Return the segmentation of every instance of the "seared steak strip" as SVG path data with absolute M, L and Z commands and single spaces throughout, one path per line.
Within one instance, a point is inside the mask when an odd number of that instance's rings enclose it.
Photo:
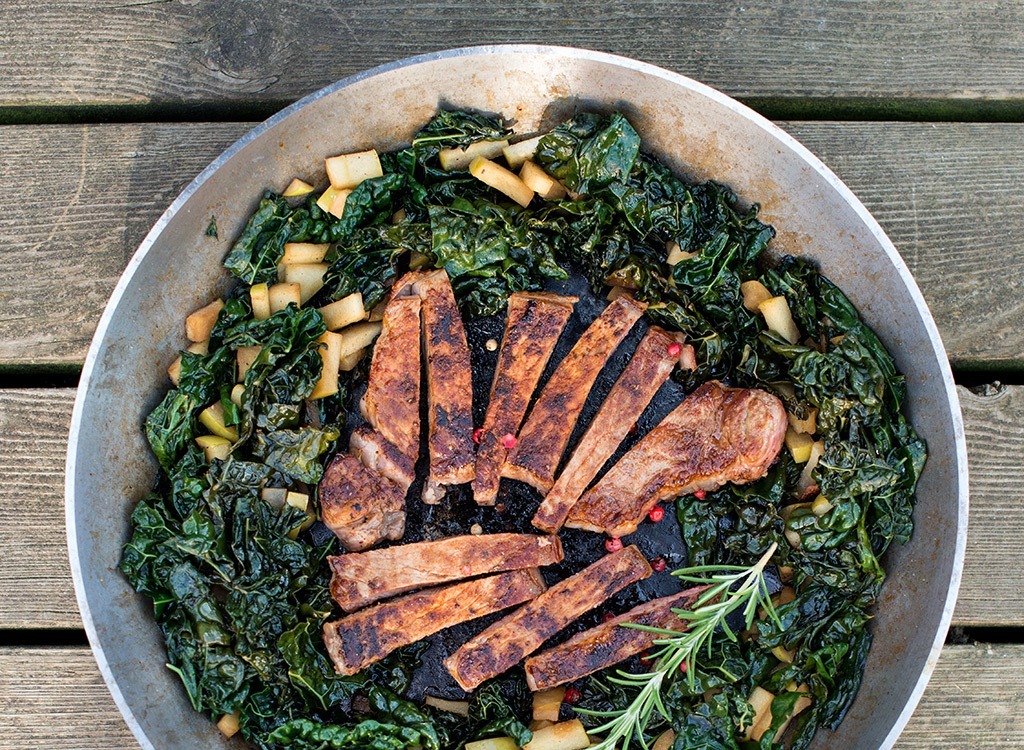
M 556 584 L 535 599 L 486 629 L 461 647 L 445 661 L 445 666 L 464 690 L 471 691 L 488 679 L 504 672 L 538 649 L 545 641 L 584 613 L 594 608 L 625 587 L 650 575 L 653 569 L 634 545 L 608 555 L 578 573 Z
M 779 453 L 787 426 L 787 418 L 783 404 L 778 398 L 761 390 L 726 388 L 714 380 L 698 388 L 608 471 L 600 481 L 583 495 L 570 512 L 566 526 L 600 532 L 617 538 L 632 533 L 657 502 L 700 490 L 714 490 L 729 482 L 741 484 L 762 478 Z
M 558 367 L 538 398 L 520 432 L 516 443 L 502 469 L 502 476 L 528 483 L 544 494 L 552 487 L 555 471 L 592 386 L 608 359 L 643 313 L 647 305 L 627 296 L 621 296 L 613 300 L 590 326 Z
M 622 627 L 626 623 L 684 632 L 690 623 L 673 612 L 673 608 L 690 609 L 706 587 L 700 586 L 669 596 L 649 601 L 625 613 L 578 634 L 562 644 L 527 659 L 524 666 L 528 685 L 531 691 L 547 689 L 581 678 L 645 651 L 663 636 L 636 628 Z
M 364 609 L 323 626 L 323 641 L 337 672 L 343 675 L 352 675 L 401 647 L 423 639 L 446 628 L 528 601 L 545 591 L 545 585 L 537 568 L 508 572 L 485 578 L 422 591 Z
M 480 505 L 494 505 L 500 481 L 500 470 L 508 452 L 502 442 L 505 435 L 515 435 L 519 428 L 534 390 L 578 298 L 544 293 L 517 292 L 511 295 L 508 302 L 506 326 L 492 385 L 489 403 L 477 451 L 475 475 L 472 486 L 475 500 Z
M 415 458 L 402 453 L 395 445 L 386 440 L 382 434 L 363 425 L 352 432 L 348 450 L 354 455 L 368 468 L 375 471 L 396 484 L 403 490 L 403 497 L 415 478 Z
M 319 485 L 319 497 L 321 508 L 321 519 L 335 534 L 349 552 L 365 550 L 385 539 L 398 540 L 403 536 L 405 524 L 404 490 L 393 482 L 363 465 L 358 458 L 349 454 L 337 454 L 327 467 Z
M 563 555 L 559 537 L 505 533 L 478 536 L 468 535 L 391 547 L 359 553 L 328 557 L 332 573 L 330 588 L 332 597 L 347 612 L 355 611 L 375 601 L 420 588 L 491 573 L 545 566 L 561 562 Z
M 430 452 L 429 475 L 423 491 L 423 501 L 434 505 L 444 496 L 446 486 L 470 482 L 474 477 L 471 362 L 465 330 L 447 273 L 440 270 L 413 276 L 412 291 L 421 298 L 424 341 L 427 364 L 428 411 L 428 441 Z
M 663 383 L 667 380 L 678 360 L 678 353 L 671 353 L 672 344 L 680 345 L 675 337 L 659 327 L 651 327 L 637 348 L 625 369 L 615 384 L 553 487 L 539 507 L 532 522 L 535 527 L 550 533 L 558 532 L 573 506 L 628 433 Z
M 362 435 L 358 442 L 371 453 L 362 457 L 368 466 L 374 466 L 407 490 L 414 478 L 414 466 L 419 453 L 420 437 L 420 387 L 421 371 L 420 348 L 420 322 L 421 300 L 417 297 L 406 296 L 393 298 L 385 308 L 381 333 L 374 346 L 366 392 L 360 402 L 360 411 L 365 419 L 382 440 Z M 383 457 L 387 464 L 378 465 L 376 454 Z

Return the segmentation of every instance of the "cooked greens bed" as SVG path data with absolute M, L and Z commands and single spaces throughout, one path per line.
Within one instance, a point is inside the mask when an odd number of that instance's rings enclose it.
M 677 399 L 709 380 L 769 391 L 784 401 L 793 429 L 779 458 L 764 480 L 677 499 L 664 523 L 641 526 L 642 549 L 660 551 L 671 565 L 753 565 L 774 543 L 771 572 L 787 584 L 775 598 L 776 617 L 755 618 L 752 628 L 720 628 L 688 673 L 669 678 L 659 691 L 667 718 L 655 712 L 645 727 L 649 742 L 672 728 L 675 748 L 807 747 L 818 728 L 837 726 L 857 692 L 871 640 L 868 623 L 885 577 L 881 559 L 888 546 L 911 536 L 915 485 L 925 462 L 925 447 L 901 412 L 905 384 L 888 353 L 844 295 L 807 260 L 766 254 L 773 233 L 722 184 L 686 184 L 640 148 L 640 138 L 624 117 L 581 114 L 540 138 L 532 161 L 561 184 L 523 208 L 467 170 L 442 167 L 451 150 L 511 136 L 500 120 L 462 112 L 440 112 L 404 150 L 380 155 L 383 176 L 363 180 L 339 204 L 319 190 L 299 199 L 266 194 L 224 261 L 238 282 L 226 300 L 206 313 L 208 341 L 184 352 L 172 375 L 177 381 L 144 425 L 161 470 L 155 487 L 134 509 L 121 567 L 133 587 L 151 599 L 169 658 L 194 707 L 259 748 L 457 748 L 483 738 L 510 737 L 520 747 L 530 741 L 531 697 L 519 669 L 490 682 L 468 698 L 468 717 L 422 702 L 424 684 L 437 675 L 438 650 L 483 629 L 471 622 L 454 635 L 408 647 L 352 677 L 337 676 L 320 642 L 321 625 L 332 613 L 326 556 L 344 551 L 316 517 L 316 487 L 326 462 L 358 421 L 357 399 L 369 369 L 365 349 L 350 353 L 335 392 L 322 397 L 324 306 L 359 293 L 366 312 L 383 303 L 396 276 L 411 266 L 446 269 L 470 335 L 478 425 L 494 359 L 484 342 L 501 336 L 501 313 L 511 292 L 532 289 L 573 290 L 591 307 L 625 289 L 648 304 L 645 320 L 684 334 L 696 350 L 696 370 L 677 369 L 665 388 Z M 483 531 L 527 531 L 539 494 L 505 481 L 499 508 L 480 508 L 456 490 L 439 506 L 423 506 L 416 491 L 409 493 L 406 542 Z M 276 285 L 286 243 L 328 243 L 322 289 L 267 316 L 253 315 L 261 284 Z M 595 728 L 605 720 L 574 709 L 621 712 L 634 703 L 636 689 L 617 683 L 614 669 L 573 683 L 575 706 L 561 704 L 561 715 Z M 567 560 L 554 573 L 573 572 L 605 552 L 602 538 L 582 532 L 563 532 Z M 644 599 L 680 590 L 669 574 L 609 603 L 619 613 Z M 756 740 L 745 737 L 766 691 L 772 695 L 769 723 Z M 278 502 L 267 501 L 266 487 L 288 488 Z M 650 667 L 635 658 L 619 667 L 641 673 Z M 239 351 L 249 367 L 238 384 Z M 785 301 L 756 307 L 757 295 Z M 657 422 L 646 412 L 639 432 Z M 580 626 L 600 621 L 595 611 Z

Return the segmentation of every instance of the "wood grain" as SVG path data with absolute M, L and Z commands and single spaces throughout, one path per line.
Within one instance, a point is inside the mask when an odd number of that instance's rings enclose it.
M 63 507 L 63 474 L 65 443 L 73 398 L 73 390 L 0 390 L 0 582 L 0 628 L 73 628 L 81 626 L 72 590 L 66 552 Z M 1020 494 L 1024 487 L 1024 386 L 1005 387 L 992 396 L 978 396 L 960 387 L 959 391 L 967 429 L 971 478 L 971 509 L 966 567 L 953 623 L 958 625 L 1019 626 L 1024 620 L 1024 590 L 1018 585 L 1016 572 L 1024 567 L 1024 516 L 1020 512 Z
M 119 715 L 88 649 L 76 648 L 0 648 L 0 722 L 6 729 L 0 736 L 0 750 L 67 747 L 83 750 L 135 750 L 139 747 Z M 899 750 L 962 750 L 966 748 L 1010 749 L 1024 747 L 1024 645 L 946 646 L 922 700 L 898 743 Z
M 0 289 L 0 367 L 47 365 L 71 369 L 80 366 L 102 307 L 127 260 L 157 218 L 185 184 L 249 126 L 236 124 L 148 124 L 0 128 L 5 154 L 0 163 L 0 191 L 19 196 L 0 213 L 0 244 L 7 260 L 5 282 Z M 1024 255 L 1016 251 L 1024 226 L 1024 194 L 1019 189 L 1019 176 L 1024 170 L 1024 124 L 822 123 L 783 123 L 834 168 L 876 215 L 910 265 L 933 311 L 955 366 L 1024 368 L 1024 327 L 1018 324 L 1024 312 Z
M 799 3 L 723 3 L 718 0 L 639 0 L 627 4 L 605 0 L 582 4 L 571 0 L 530 0 L 485 6 L 471 0 L 428 1 L 410 4 L 394 0 L 363 0 L 328 4 L 291 0 L 224 0 L 196 2 L 57 0 L 10 0 L 0 5 L 0 26 L 6 33 L 0 52 L 0 106 L 35 107 L 137 105 L 181 109 L 206 104 L 225 112 L 263 102 L 277 107 L 352 73 L 406 56 L 466 45 L 529 42 L 583 47 L 635 57 L 681 72 L 740 97 L 833 100 L 840 98 L 878 101 L 887 98 L 963 101 L 1019 100 L 1024 94 L 1024 6 L 995 0 L 933 0 L 925 10 L 912 0 L 836 2 L 809 0 Z

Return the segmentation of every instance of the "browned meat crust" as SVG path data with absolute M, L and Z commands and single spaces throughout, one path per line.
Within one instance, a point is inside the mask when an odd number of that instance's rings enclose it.
M 468 535 L 391 547 L 354 554 L 328 557 L 332 573 L 330 588 L 332 597 L 347 612 L 352 612 L 378 600 L 416 589 L 486 574 L 551 565 L 561 561 L 563 554 L 559 537 L 506 533 L 476 536 Z
M 352 675 L 370 664 L 383 658 L 396 649 L 420 640 L 449 627 L 528 601 L 544 591 L 545 585 L 537 568 L 503 573 L 490 577 L 422 591 L 367 608 L 336 621 L 327 623 L 323 626 L 323 641 L 337 672 L 343 675 Z
M 532 522 L 535 527 L 550 533 L 558 532 L 573 506 L 628 433 L 663 383 L 668 379 L 679 357 L 669 353 L 669 347 L 677 341 L 675 337 L 659 327 L 651 327 L 637 348 L 625 369 L 617 381 L 553 487 L 539 507 Z
M 501 466 L 505 460 L 507 451 L 502 442 L 503 436 L 517 432 L 541 375 L 578 298 L 544 293 L 519 293 L 511 294 L 508 303 L 507 320 L 477 453 L 473 491 L 476 502 L 481 505 L 494 505 L 499 486 Z
M 545 494 L 551 488 L 557 466 L 592 386 L 610 356 L 642 314 L 647 305 L 627 296 L 620 296 L 608 305 L 603 312 L 590 326 L 558 367 L 533 407 L 518 436 L 517 442 L 502 468 L 502 476 L 526 482 Z
M 571 510 L 565 526 L 600 532 L 616 537 L 632 533 L 655 503 L 701 489 L 714 490 L 729 482 L 741 484 L 761 478 L 777 456 L 782 444 L 787 422 L 784 406 L 778 398 L 761 390 L 728 388 L 713 380 L 701 386 L 613 466 L 595 486 L 586 492 Z
M 623 588 L 650 575 L 652 571 L 647 561 L 634 545 L 604 557 L 578 573 L 556 584 L 532 601 L 486 629 L 461 647 L 445 661 L 445 666 L 464 690 L 471 691 L 484 681 L 508 670 L 539 648 L 543 642 L 583 614 L 597 606 Z
M 371 427 L 401 455 L 406 458 L 405 465 L 413 466 L 419 454 L 420 436 L 420 318 L 421 300 L 417 297 L 398 297 L 389 302 L 385 310 L 381 332 L 374 347 L 366 392 L 360 402 L 360 411 Z M 403 485 L 407 489 L 411 479 Z
M 349 451 L 358 457 L 364 465 L 397 484 L 406 492 L 415 478 L 415 458 L 404 454 L 394 445 L 386 440 L 380 433 L 363 426 L 354 430 L 350 440 Z
M 685 631 L 689 622 L 672 612 L 672 608 L 691 609 L 699 596 L 707 587 L 702 586 L 689 589 L 674 595 L 653 600 L 640 605 L 591 629 L 581 632 L 564 643 L 527 659 L 524 665 L 529 688 L 534 691 L 550 688 L 578 679 L 615 664 L 650 648 L 661 636 L 647 631 L 621 626 L 626 623 L 679 631 Z
M 412 290 L 421 297 L 425 352 L 427 361 L 428 415 L 428 441 L 430 452 L 430 470 L 423 494 L 424 503 L 437 503 L 444 495 L 446 486 L 470 482 L 474 477 L 471 363 L 465 330 L 447 273 L 441 270 L 414 277 Z
M 403 536 L 405 524 L 404 492 L 399 486 L 362 464 L 358 458 L 349 454 L 337 454 L 326 469 L 319 485 L 319 497 L 321 508 L 321 519 L 335 534 L 349 552 L 365 550 L 385 539 L 398 540 Z

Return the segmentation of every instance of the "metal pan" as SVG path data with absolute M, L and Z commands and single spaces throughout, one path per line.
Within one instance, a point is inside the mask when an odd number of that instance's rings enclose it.
M 99 667 L 127 723 L 145 749 L 208 746 L 219 737 L 212 724 L 192 710 L 175 676 L 164 668 L 166 655 L 148 603 L 133 592 L 116 568 L 134 502 L 151 487 L 156 469 L 139 427 L 166 387 L 165 367 L 183 344 L 181 320 L 230 284 L 221 259 L 265 188 L 281 189 L 294 175 L 319 175 L 325 156 L 373 147 L 383 150 L 403 145 L 440 105 L 499 112 L 518 121 L 519 131 L 542 130 L 580 109 L 625 111 L 644 138 L 644 146 L 686 177 L 726 182 L 745 200 L 762 204 L 762 218 L 776 227 L 775 251 L 811 256 L 849 295 L 891 351 L 908 380 L 910 418 L 929 446 L 929 460 L 919 485 L 914 538 L 885 558 L 889 575 L 873 626 L 875 638 L 860 693 L 837 733 L 821 732 L 814 747 L 888 748 L 893 745 L 920 698 L 940 652 L 954 606 L 963 563 L 968 507 L 966 448 L 957 397 L 943 345 L 920 292 L 890 240 L 851 191 L 809 151 L 773 124 L 725 95 L 685 77 L 637 61 L 583 50 L 534 46 L 495 46 L 452 50 L 390 64 L 338 82 L 283 110 L 237 142 L 197 177 L 161 217 L 129 263 L 104 312 L 86 360 L 72 420 L 66 478 L 68 546 L 79 606 Z M 215 215 L 220 239 L 204 234 Z

